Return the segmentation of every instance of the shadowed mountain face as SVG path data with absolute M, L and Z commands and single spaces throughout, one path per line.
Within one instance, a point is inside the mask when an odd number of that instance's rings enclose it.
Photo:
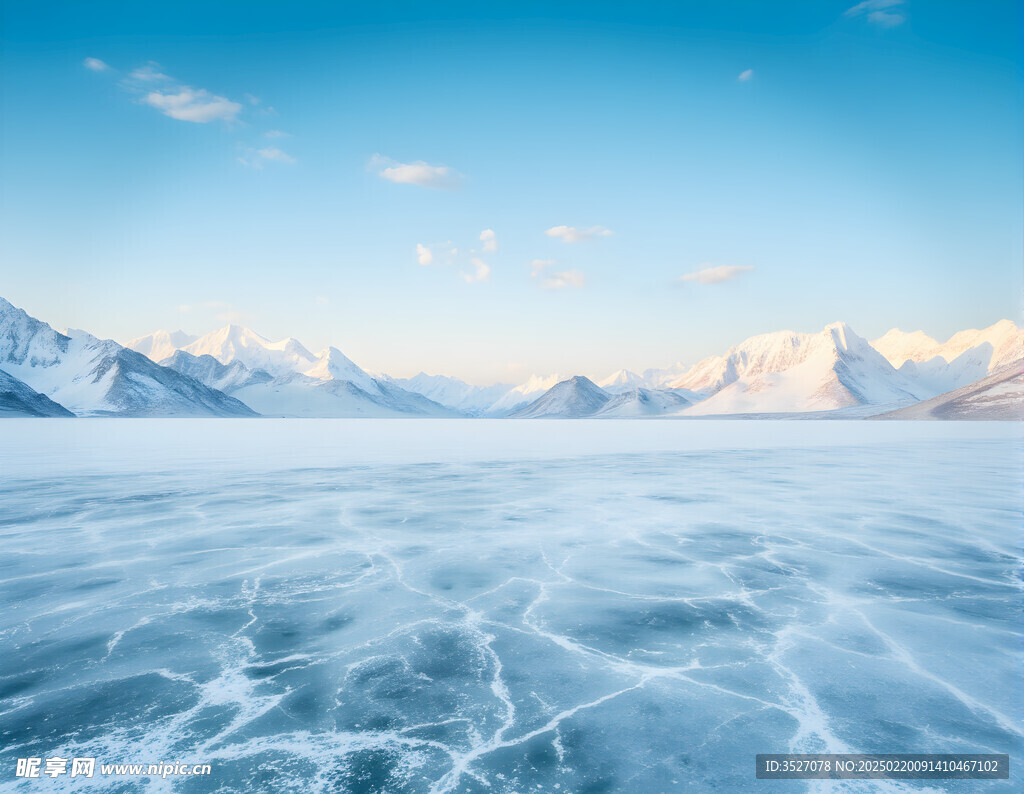
M 872 418 L 879 419 L 934 419 L 957 420 L 1024 420 L 1024 359 L 1001 369 L 995 373 L 973 383 L 899 410 L 888 412 Z
M 160 366 L 141 354 L 123 347 L 112 340 L 100 340 L 86 333 L 74 332 L 73 337 L 61 334 L 0 298 L 0 366 L 10 375 L 79 416 L 144 416 L 157 417 L 196 416 L 223 417 L 256 415 L 250 408 L 238 401 L 187 376 Z
M 62 406 L 36 391 L 21 381 L 0 370 L 0 417 L 73 417 L 74 415 Z
M 581 376 L 575 376 L 554 386 L 532 403 L 510 414 L 513 418 L 541 418 L 545 417 L 574 418 L 592 416 L 609 402 L 610 396 L 588 378 Z
M 212 356 L 207 354 L 196 356 L 178 349 L 173 355 L 160 362 L 161 366 L 168 367 L 180 373 L 195 378 L 206 385 L 228 394 L 249 385 L 268 382 L 274 378 L 263 370 L 252 370 L 239 361 L 233 361 L 229 364 L 222 364 Z

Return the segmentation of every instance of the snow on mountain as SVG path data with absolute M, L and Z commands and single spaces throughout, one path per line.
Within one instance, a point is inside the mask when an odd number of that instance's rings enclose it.
M 487 409 L 487 414 L 494 416 L 502 416 L 535 400 L 557 384 L 562 381 L 562 376 L 561 375 L 541 376 L 533 375 L 524 383 L 509 390 Z
M 928 398 L 971 384 L 1017 360 L 1024 357 L 1024 332 L 1010 320 L 1002 320 L 984 329 L 968 329 L 954 334 L 947 342 L 940 344 L 920 331 L 909 334 L 894 328 L 872 343 L 899 371 L 904 378 L 915 382 L 915 390 L 919 397 Z
M 74 417 L 72 413 L 44 395 L 37 392 L 23 382 L 0 370 L 0 418 L 25 417 Z
M 337 349 L 330 346 L 319 354 L 314 365 L 302 373 L 307 376 L 319 380 L 337 380 L 350 382 L 365 390 L 372 390 L 376 388 L 374 379 Z
M 173 355 L 175 351 L 195 341 L 198 337 L 186 333 L 180 330 L 171 332 L 163 330 L 159 330 L 146 336 L 140 337 L 129 341 L 125 346 L 146 356 L 157 363 Z M 65 334 L 72 337 L 77 334 L 70 329 Z
M 687 368 L 684 364 L 678 362 L 666 368 L 652 368 L 644 370 L 641 376 L 644 384 L 647 388 L 656 389 L 662 389 L 668 387 L 669 383 L 677 379 L 684 374 Z
M 288 338 L 277 342 L 273 342 L 249 329 L 241 326 L 229 325 L 199 338 L 181 348 L 194 356 L 210 355 L 224 365 L 238 360 L 251 370 L 262 369 L 275 376 L 283 376 L 295 373 L 303 373 L 321 363 L 320 359 L 308 351 L 296 339 Z
M 988 355 L 986 363 L 988 373 L 1000 369 L 1024 356 L 1024 331 L 1007 318 L 984 329 L 969 329 L 958 332 L 944 343 L 940 343 L 920 331 L 907 333 L 895 328 L 870 344 L 889 360 L 896 368 L 908 360 L 917 363 L 927 362 L 939 357 L 950 363 L 968 351 L 978 349 L 978 357 Z
M 959 420 L 1024 420 L 1024 361 L 1018 361 L 1001 368 L 994 373 L 986 376 L 976 382 L 901 409 L 885 413 L 871 418 L 905 420 L 930 419 Z
M 225 393 L 230 394 L 240 388 L 257 383 L 266 383 L 274 378 L 264 370 L 250 370 L 240 361 L 232 361 L 229 365 L 222 364 L 210 355 L 195 356 L 182 350 L 176 350 L 173 355 L 159 362 L 161 366 L 167 367 L 193 378 L 210 387 Z
M 409 379 L 384 378 L 389 382 L 402 388 L 422 395 L 440 404 L 471 415 L 480 415 L 492 407 L 495 403 L 513 388 L 510 384 L 496 384 L 489 386 L 475 386 L 453 377 L 438 375 L 428 375 L 422 372 Z
M 581 376 L 575 376 L 567 380 L 557 383 L 532 403 L 511 413 L 510 418 L 578 418 L 592 416 L 603 408 L 610 401 L 610 396 L 588 378 Z
M 897 328 L 893 328 L 884 335 L 869 343 L 891 363 L 893 367 L 898 368 L 907 360 L 918 362 L 927 360 L 939 355 L 940 346 L 937 341 L 920 330 L 913 332 L 905 332 Z
M 624 418 L 666 415 L 677 413 L 693 404 L 694 395 L 684 390 L 656 390 L 641 388 L 636 388 L 630 391 L 625 391 L 614 395 L 598 412 L 595 416 Z
M 616 394 L 634 390 L 647 385 L 646 379 L 634 372 L 624 369 L 620 369 L 602 380 L 598 381 L 596 385 L 610 393 Z
M 267 382 L 249 385 L 232 392 L 234 396 L 265 416 L 286 417 L 348 418 L 369 417 L 456 417 L 458 413 L 420 395 L 374 379 L 366 390 L 348 380 L 318 379 L 300 373 L 279 377 Z
M 253 416 L 253 412 L 240 402 L 189 377 L 160 366 L 141 354 L 109 340 L 100 340 L 85 332 L 69 338 L 0 298 L 0 365 L 8 374 L 78 415 L 147 416 Z
M 686 410 L 687 415 L 754 413 L 780 413 L 824 411 L 864 404 L 906 404 L 918 400 L 912 384 L 899 374 L 885 358 L 843 323 L 833 323 L 817 334 L 801 334 L 787 331 L 755 336 L 728 350 L 724 356 L 705 359 L 672 385 L 700 392 L 710 392 L 711 396 Z

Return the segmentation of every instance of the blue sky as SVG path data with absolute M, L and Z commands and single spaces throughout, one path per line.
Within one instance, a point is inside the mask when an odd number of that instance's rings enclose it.
M 3 6 L 0 232 L 0 294 L 42 319 L 123 341 L 162 327 L 203 334 L 231 319 L 272 338 L 294 335 L 314 350 L 333 343 L 365 368 L 401 376 L 424 370 L 478 381 L 517 381 L 534 372 L 590 375 L 695 361 L 754 334 L 786 328 L 811 332 L 839 318 L 870 339 L 895 326 L 939 337 L 1020 314 L 1024 192 L 1021 12 L 1019 2 L 845 2 L 481 3 L 48 3 L 8 0 Z

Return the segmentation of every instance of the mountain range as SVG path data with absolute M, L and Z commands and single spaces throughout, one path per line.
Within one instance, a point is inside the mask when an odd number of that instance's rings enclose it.
M 334 346 L 313 354 L 293 337 L 274 342 L 247 328 L 231 324 L 201 337 L 161 330 L 122 345 L 78 331 L 59 332 L 0 298 L 0 416 L 439 417 L 551 418 L 740 417 L 1021 418 L 1024 401 L 1024 331 L 1007 319 L 985 329 L 960 331 L 942 344 L 920 331 L 909 333 L 894 329 L 870 343 L 844 323 L 833 323 L 817 333 L 777 332 L 755 336 L 687 368 L 680 364 L 638 373 L 622 369 L 597 382 L 583 376 L 533 376 L 521 384 L 472 385 L 453 377 L 421 373 L 409 379 L 366 372 Z

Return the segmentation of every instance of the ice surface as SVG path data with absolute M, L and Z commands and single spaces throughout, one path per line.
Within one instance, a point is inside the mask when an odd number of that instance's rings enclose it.
M 154 791 L 752 791 L 755 752 L 1002 752 L 1011 754 L 1011 781 L 879 784 L 786 783 L 786 791 L 1021 791 L 1022 787 L 1020 428 L 1010 423 L 445 421 L 91 420 L 7 421 L 0 429 L 0 769 L 25 756 L 95 756 L 105 762 L 187 761 L 214 765 L 211 778 L 181 778 Z M 46 790 L 99 790 L 110 781 L 61 778 Z

